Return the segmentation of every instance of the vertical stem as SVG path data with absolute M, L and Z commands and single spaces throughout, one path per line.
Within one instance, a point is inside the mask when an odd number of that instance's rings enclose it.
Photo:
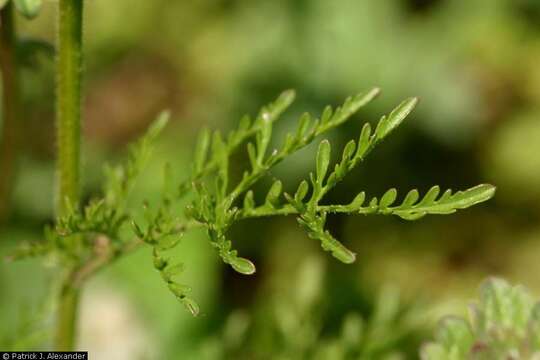
M 75 288 L 71 285 L 71 275 L 65 281 L 60 294 L 60 300 L 58 306 L 58 313 L 56 327 L 55 350 L 58 351 L 72 351 L 75 349 L 76 337 L 77 312 L 79 299 L 79 289 Z
M 82 59 L 82 24 L 83 0 L 59 0 L 58 30 L 57 87 L 57 104 L 56 113 L 58 154 L 57 171 L 57 212 L 59 216 L 65 213 L 67 202 L 74 204 L 78 202 L 79 192 L 80 160 L 81 97 Z
M 16 44 L 15 31 L 14 8 L 13 2 L 8 2 L 0 12 L 0 67 L 2 74 L 3 85 L 2 92 L 2 118 L 3 128 L 1 132 L 0 149 L 0 188 L 0 222 L 6 219 L 9 214 L 11 200 L 11 196 L 15 173 L 15 167 L 17 155 L 18 139 L 17 125 L 19 108 L 19 91 L 16 58 Z
M 57 200 L 56 207 L 57 215 L 61 216 L 66 213 L 67 204 L 77 204 L 79 199 L 80 175 L 81 82 L 83 65 L 82 38 L 83 0 L 59 0 L 58 16 L 57 83 L 57 117 L 56 121 L 57 131 L 58 156 L 57 163 Z M 72 351 L 75 347 L 77 308 L 78 308 L 79 290 L 72 285 L 72 277 L 67 275 L 61 290 L 57 317 L 55 346 L 57 351 Z M 69 269 L 71 273 L 74 269 Z

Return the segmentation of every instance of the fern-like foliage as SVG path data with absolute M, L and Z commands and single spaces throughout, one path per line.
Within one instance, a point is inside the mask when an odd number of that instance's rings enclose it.
M 449 190 L 440 195 L 439 186 L 432 187 L 422 198 L 416 190 L 411 190 L 397 206 L 397 190 L 391 189 L 379 198 L 372 198 L 367 204 L 365 192 L 360 192 L 349 204 L 323 204 L 324 196 L 342 181 L 380 143 L 404 121 L 418 103 L 416 98 L 405 100 L 386 116 L 382 117 L 374 129 L 367 123 L 362 127 L 357 140 L 350 140 L 343 149 L 340 161 L 330 167 L 331 144 L 326 140 L 319 142 L 314 173 L 300 183 L 294 194 L 283 193 L 282 181 L 278 180 L 271 185 L 262 204 L 255 204 L 252 187 L 270 173 L 273 167 L 331 130 L 343 124 L 381 92 L 376 88 L 350 98 L 337 108 L 326 107 L 319 118 L 315 118 L 306 113 L 299 118 L 295 133 L 288 133 L 278 149 L 270 150 L 273 126 L 294 100 L 295 93 L 290 90 L 283 93 L 272 103 L 264 107 L 255 118 L 243 117 L 238 127 L 225 136 L 219 131 L 203 131 L 199 137 L 189 178 L 179 184 L 169 185 L 171 177 L 166 166 L 164 177 L 165 184 L 160 204 L 144 204 L 144 220 L 137 220 L 128 204 L 130 192 L 150 155 L 155 138 L 167 123 L 168 113 L 163 113 L 142 138 L 129 148 L 127 160 L 121 165 L 104 167 L 106 177 L 102 196 L 91 200 L 87 205 L 67 204 L 67 214 L 57 220 L 55 226 L 46 230 L 46 241 L 21 248 L 14 254 L 14 258 L 53 254 L 65 263 L 75 286 L 109 263 L 144 244 L 152 248 L 154 266 L 171 291 L 193 315 L 199 314 L 198 306 L 189 296 L 190 288 L 176 280 L 183 270 L 183 264 L 168 258 L 166 254 L 180 243 L 183 234 L 193 227 L 203 227 L 221 259 L 239 273 L 252 275 L 256 269 L 251 260 L 240 257 L 227 233 L 233 224 L 249 218 L 285 215 L 294 215 L 309 237 L 321 242 L 322 248 L 344 263 L 355 262 L 355 254 L 338 241 L 325 227 L 327 215 L 334 213 L 395 215 L 407 220 L 416 220 L 427 214 L 448 214 L 487 200 L 493 196 L 495 189 L 490 185 L 480 185 L 464 191 L 453 192 Z M 251 164 L 236 183 L 232 183 L 229 162 L 231 155 L 244 145 Z M 176 210 L 182 198 L 190 193 L 192 198 L 182 214 Z
M 294 94 L 290 91 L 283 93 L 275 102 L 264 108 L 253 122 L 247 117 L 242 120 L 240 127 L 224 139 L 220 132 L 204 132 L 198 143 L 195 169 L 191 180 L 197 195 L 187 214 L 205 226 L 211 240 L 225 263 L 229 264 L 238 272 L 249 275 L 256 271 L 252 261 L 238 256 L 227 236 L 227 230 L 237 221 L 245 218 L 296 214 L 299 223 L 306 231 L 308 236 L 321 242 L 322 248 L 344 263 L 355 262 L 355 254 L 344 246 L 325 229 L 327 213 L 372 214 L 393 214 L 408 220 L 415 220 L 427 214 L 448 214 L 487 200 L 493 196 L 495 189 L 490 185 L 480 185 L 471 189 L 454 193 L 449 189 L 439 197 L 439 187 L 434 187 L 421 199 L 417 190 L 410 191 L 400 205 L 392 206 L 397 198 L 397 190 L 391 189 L 379 199 L 374 198 L 364 207 L 365 193 L 361 193 L 348 205 L 321 205 L 324 196 L 340 182 L 353 169 L 409 115 L 419 101 L 415 98 L 405 100 L 389 114 L 381 118 L 374 130 L 369 123 L 364 124 L 357 141 L 351 140 L 344 148 L 340 161 L 331 170 L 330 163 L 331 144 L 326 140 L 321 141 L 317 152 L 315 173 L 310 174 L 309 181 L 302 181 L 294 195 L 282 193 L 282 183 L 278 179 L 269 189 L 263 204 L 256 206 L 251 188 L 276 165 L 288 156 L 313 142 L 319 136 L 349 120 L 355 113 L 378 95 L 379 90 L 375 89 L 348 99 L 335 110 L 327 106 L 319 118 L 315 119 L 305 113 L 300 119 L 295 133 L 287 135 L 281 148 L 268 153 L 273 124 L 277 118 L 292 101 Z M 228 164 L 232 151 L 245 141 L 251 168 L 245 171 L 241 180 L 234 187 L 229 184 Z M 202 175 L 214 170 L 216 176 L 212 179 L 205 179 Z M 243 201 L 238 200 L 243 194 Z
M 300 118 L 295 132 L 288 134 L 280 148 L 269 151 L 274 124 L 291 104 L 295 96 L 293 91 L 285 91 L 272 103 L 264 107 L 254 119 L 244 116 L 238 127 L 225 136 L 219 131 L 203 131 L 198 139 L 190 178 L 180 184 L 176 196 L 169 196 L 156 211 L 155 216 L 148 216 L 146 228 L 133 223 L 135 234 L 145 242 L 154 247 L 154 265 L 177 298 L 194 314 L 198 314 L 198 306 L 189 296 L 189 287 L 177 283 L 174 279 L 181 272 L 182 266 L 164 258 L 161 253 L 177 245 L 180 237 L 190 224 L 204 227 L 212 244 L 224 262 L 240 273 L 248 275 L 257 271 L 253 262 L 239 255 L 228 236 L 228 231 L 233 224 L 244 219 L 282 215 L 295 215 L 308 236 L 321 242 L 322 248 L 344 263 L 354 263 L 355 255 L 331 235 L 325 228 L 327 213 L 370 214 L 393 214 L 409 220 L 417 219 L 427 214 L 448 214 L 487 200 L 493 196 L 495 189 L 490 185 L 481 185 L 468 190 L 452 193 L 449 189 L 439 197 L 439 187 L 433 187 L 421 200 L 417 190 L 410 191 L 400 205 L 392 206 L 397 198 L 397 190 L 391 189 L 379 199 L 374 198 L 364 207 L 365 194 L 361 192 L 349 205 L 321 205 L 324 196 L 331 190 L 406 118 L 417 104 L 417 98 L 412 98 L 403 102 L 387 116 L 381 118 L 373 131 L 369 123 L 364 124 L 357 141 L 351 140 L 345 147 L 340 161 L 330 170 L 330 144 L 326 139 L 320 142 L 317 154 L 315 174 L 310 174 L 310 181 L 302 181 L 294 195 L 284 194 L 281 180 L 275 181 L 269 189 L 262 204 L 255 204 L 252 187 L 270 172 L 272 168 L 292 154 L 310 144 L 320 136 L 344 123 L 379 94 L 379 89 L 375 88 L 365 93 L 346 99 L 343 105 L 335 109 L 327 106 L 318 119 L 304 113 Z M 229 158 L 244 144 L 251 164 L 236 184 L 230 184 Z M 184 196 L 191 191 L 195 197 L 186 208 L 185 218 L 181 219 L 170 212 L 169 203 Z
M 43 242 L 24 244 L 14 251 L 10 258 L 14 260 L 27 257 L 50 256 L 67 269 L 75 287 L 79 286 L 81 282 L 107 264 L 139 246 L 142 242 L 131 234 L 131 228 L 130 224 L 133 214 L 128 208 L 127 204 L 131 190 L 149 158 L 155 140 L 157 136 L 168 122 L 169 116 L 168 112 L 163 112 L 139 141 L 129 147 L 127 159 L 124 163 L 114 166 L 105 165 L 105 179 L 101 197 L 94 198 L 84 206 L 67 202 L 65 215 L 57 218 L 54 226 L 46 226 L 45 231 L 45 238 Z
M 469 320 L 456 317 L 447 317 L 441 320 L 435 335 L 435 341 L 427 344 L 422 348 L 421 357 L 425 360 L 456 360 L 460 359 L 489 360 L 503 360 L 540 359 L 540 302 L 535 304 L 532 297 L 523 286 L 512 286 L 502 279 L 493 278 L 488 280 L 481 286 L 479 302 L 471 307 Z

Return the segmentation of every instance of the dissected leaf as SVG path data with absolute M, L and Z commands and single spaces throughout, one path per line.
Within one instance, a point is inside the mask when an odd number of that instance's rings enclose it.
M 348 264 L 355 262 L 356 254 L 343 245 L 325 228 L 327 215 L 335 213 L 360 214 L 393 214 L 409 220 L 417 219 L 427 214 L 448 214 L 487 200 L 493 196 L 496 188 L 486 184 L 454 193 L 447 189 L 441 196 L 439 186 L 432 187 L 422 198 L 416 190 L 410 191 L 399 205 L 395 205 L 398 196 L 397 189 L 390 189 L 379 199 L 375 197 L 365 206 L 366 196 L 362 191 L 349 204 L 339 205 L 322 203 L 326 194 L 360 163 L 377 144 L 399 126 L 419 101 L 415 98 L 404 101 L 387 116 L 383 116 L 373 131 L 368 122 L 363 126 L 358 141 L 350 140 L 344 148 L 341 157 L 335 165 L 331 166 L 331 146 L 328 140 L 320 141 L 316 157 L 315 172 L 310 174 L 311 184 L 303 179 L 293 196 L 283 192 L 283 183 L 275 180 L 267 193 L 263 204 L 255 205 L 253 188 L 264 176 L 272 176 L 272 168 L 289 156 L 314 142 L 318 136 L 344 123 L 362 107 L 374 99 L 380 90 L 376 88 L 366 93 L 348 98 L 337 108 L 326 107 L 319 119 L 305 113 L 300 119 L 295 134 L 287 134 L 282 146 L 268 154 L 274 123 L 295 98 L 294 91 L 285 91 L 272 103 L 264 107 L 253 121 L 247 116 L 243 117 L 238 127 L 223 137 L 220 132 L 203 131 L 198 139 L 191 176 L 179 186 L 180 192 L 174 196 L 168 194 L 167 185 L 159 205 L 145 203 L 143 220 L 135 222 L 127 208 L 128 196 L 136 179 L 151 153 L 152 143 L 168 121 L 168 112 L 162 113 L 143 138 L 131 147 L 126 165 L 107 168 L 107 181 L 102 199 L 93 200 L 80 209 L 77 204 L 68 204 L 67 216 L 58 219 L 54 242 L 60 244 L 63 237 L 81 235 L 90 239 L 99 234 L 110 240 L 114 249 L 122 244 L 120 228 L 130 224 L 135 236 L 153 249 L 154 266 L 170 290 L 194 316 L 199 313 L 199 307 L 188 295 L 190 287 L 176 282 L 176 277 L 182 273 L 183 267 L 164 253 L 176 247 L 187 227 L 194 225 L 203 227 L 224 263 L 228 264 L 238 273 L 250 275 L 256 271 L 255 265 L 249 260 L 240 256 L 226 236 L 230 228 L 239 220 L 253 217 L 294 214 L 310 238 L 319 240 L 323 249 L 342 262 Z M 477 322 L 487 332 L 493 323 L 520 323 L 522 332 L 533 326 L 528 323 L 528 308 L 524 297 L 512 294 L 510 303 L 516 310 L 508 311 L 506 306 L 488 299 L 484 308 L 493 310 L 478 313 Z M 229 162 L 235 150 L 246 142 L 250 165 L 235 184 L 229 183 L 237 179 L 229 173 Z M 467 332 L 457 324 L 447 324 L 438 336 L 442 343 L 462 342 Z M 183 214 L 174 211 L 173 202 L 190 191 L 194 192 Z M 497 288 L 489 288 L 487 299 L 507 298 L 507 294 L 500 295 Z M 444 352 L 447 346 L 429 346 L 431 352 Z M 170 171 L 163 174 L 167 183 L 171 180 Z M 32 5 L 32 0 L 19 0 L 17 2 Z M 492 312 L 500 315 L 495 322 Z M 280 202 L 282 193 L 287 202 Z M 391 302 L 384 308 L 392 310 Z M 384 313 L 376 313 L 385 318 Z
M 488 200 L 493 197 L 496 190 L 494 186 L 487 184 L 482 184 L 464 191 L 459 191 L 453 194 L 449 193 L 445 196 L 437 200 L 437 196 L 440 191 L 438 187 L 432 187 L 418 204 L 413 205 L 412 201 L 417 197 L 416 193 L 410 193 L 402 205 L 392 209 L 392 213 L 405 219 L 412 220 L 427 214 L 448 214 L 453 213 L 457 210 L 464 209 Z

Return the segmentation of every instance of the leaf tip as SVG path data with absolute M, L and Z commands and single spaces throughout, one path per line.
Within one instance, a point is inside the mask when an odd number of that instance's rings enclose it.
M 192 299 L 188 297 L 184 297 L 181 301 L 182 303 L 185 307 L 192 315 L 192 316 L 197 317 L 200 313 L 200 308 L 198 304 Z
M 372 99 L 373 99 L 379 96 L 380 95 L 382 91 L 380 87 L 375 87 L 371 89 L 368 94 L 369 94 Z
M 355 262 L 356 260 L 356 253 L 353 252 L 347 249 L 341 253 L 336 255 L 334 252 L 334 254 L 339 260 L 346 264 L 351 264 Z
M 231 265 L 235 271 L 245 275 L 251 275 L 255 273 L 256 272 L 256 268 L 254 264 L 249 260 L 244 258 L 238 257 L 231 261 Z
M 149 128 L 148 133 L 151 137 L 158 135 L 163 129 L 166 126 L 170 119 L 171 114 L 170 110 L 164 110 L 159 113 L 159 114 L 156 119 L 151 125 Z
M 487 183 L 485 184 L 481 184 L 480 186 L 484 187 L 488 197 L 488 199 L 492 198 L 495 194 L 497 190 L 497 187 L 491 184 Z
M 291 102 L 295 99 L 296 95 L 296 91 L 293 89 L 288 89 L 284 91 L 283 91 L 281 95 L 282 97 L 291 101 Z
M 408 116 L 415 108 L 418 104 L 420 100 L 419 97 L 412 97 L 407 99 L 406 99 L 403 104 L 404 105 L 403 108 L 404 117 Z

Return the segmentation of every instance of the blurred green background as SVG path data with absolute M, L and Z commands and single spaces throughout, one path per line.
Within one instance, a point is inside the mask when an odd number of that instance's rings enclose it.
M 413 359 L 441 313 L 463 314 L 481 279 L 495 274 L 540 290 L 540 0 L 272 0 L 215 0 L 171 1 L 87 0 L 85 17 L 86 89 L 84 161 L 84 194 L 87 199 L 98 192 L 103 161 L 119 161 L 125 154 L 125 145 L 139 136 L 159 111 L 170 107 L 174 116 L 135 195 L 138 200 L 156 198 L 162 182 L 157 175 L 166 160 L 172 164 L 176 178 L 187 178 L 194 136 L 204 126 L 231 130 L 245 112 L 252 114 L 286 88 L 297 89 L 298 99 L 276 130 L 277 141 L 305 110 L 317 115 L 326 104 L 338 105 L 346 97 L 379 85 L 384 93 L 345 126 L 333 132 L 330 139 L 338 149 L 358 134 L 364 121 L 375 121 L 408 96 L 419 96 L 422 101 L 405 125 L 371 155 L 368 161 L 330 195 L 331 202 L 345 202 L 361 189 L 377 197 L 388 188 L 427 190 L 432 184 L 460 190 L 486 181 L 499 187 L 494 200 L 448 217 L 428 217 L 414 223 L 387 217 L 331 217 L 329 229 L 359 255 L 354 265 L 343 265 L 321 251 L 318 243 L 307 238 L 292 217 L 245 222 L 234 228 L 231 235 L 240 251 L 259 265 L 256 276 L 241 276 L 222 264 L 202 232 L 187 235 L 177 253 L 186 265 L 185 282 L 191 284 L 204 314 L 193 319 L 167 290 L 152 267 L 150 254 L 144 249 L 125 258 L 93 279 L 84 293 L 79 337 L 81 349 L 89 350 L 95 359 L 300 359 L 304 358 L 339 359 L 346 355 L 364 359 Z M 53 58 L 41 53 L 22 69 L 24 116 L 20 121 L 24 132 L 10 218 L 0 229 L 0 253 L 4 255 L 23 241 L 39 241 L 44 225 L 53 222 L 54 140 L 54 87 Z M 51 334 L 51 290 L 56 280 L 50 265 L 36 260 L 0 264 L 0 348 L 43 348 Z M 272 175 L 284 180 L 286 190 L 291 190 L 313 169 L 314 147 L 309 147 L 280 165 Z M 36 21 L 17 19 L 21 36 L 54 42 L 55 1 L 47 1 Z M 266 189 L 272 176 L 259 189 Z

